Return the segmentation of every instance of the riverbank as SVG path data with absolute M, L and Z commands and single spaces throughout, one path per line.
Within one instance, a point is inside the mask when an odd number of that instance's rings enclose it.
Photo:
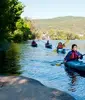
M 43 85 L 39 82 L 33 79 L 20 76 L 21 77 L 13 76 L 1 76 L 0 79 L 0 100 L 11 100 L 9 99 L 14 100 L 75 100 L 73 97 L 66 93 L 58 90 L 49 88 Z

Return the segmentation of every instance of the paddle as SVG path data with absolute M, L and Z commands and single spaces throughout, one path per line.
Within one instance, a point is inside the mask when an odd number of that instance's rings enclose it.
M 65 63 L 63 62 L 59 63 L 57 63 L 56 66 L 60 66 Z
M 81 55 L 84 56 L 85 56 L 85 54 Z
M 55 66 L 60 66 L 65 63 L 64 61 L 60 63 L 55 64 L 57 65 Z M 84 56 L 85 56 L 85 54 L 81 55 Z
M 66 40 L 66 41 L 67 42 L 63 43 L 65 48 L 66 45 L 69 41 L 70 40 Z M 54 49 L 53 52 L 56 52 L 56 49 Z

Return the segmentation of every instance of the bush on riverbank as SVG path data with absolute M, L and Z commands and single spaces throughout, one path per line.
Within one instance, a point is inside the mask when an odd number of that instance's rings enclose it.
M 6 51 L 0 51 L 0 74 L 8 74 L 6 75 L 17 74 L 15 75 L 20 74 L 21 74 L 21 73 L 20 69 L 21 71 L 21 66 L 19 64 L 19 51 L 18 44 L 16 44 L 12 43 L 10 46 L 10 48 Z
M 14 34 L 11 34 L 11 37 L 13 38 L 10 38 L 11 40 L 17 43 L 18 43 L 29 40 L 30 39 L 34 39 L 34 35 L 30 29 L 31 26 L 30 25 L 31 22 L 29 23 L 28 24 L 29 20 L 25 21 L 24 19 L 22 19 L 18 20 L 18 22 L 16 24 L 16 31 L 15 29 Z

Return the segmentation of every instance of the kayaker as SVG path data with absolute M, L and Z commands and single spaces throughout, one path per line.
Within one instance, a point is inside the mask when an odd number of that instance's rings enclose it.
M 57 48 L 58 49 L 63 49 L 63 44 L 60 42 L 59 41 Z
M 65 58 L 64 61 L 66 62 L 75 60 L 82 59 L 83 59 L 83 57 L 81 53 L 77 51 L 77 45 L 75 44 L 72 45 L 72 50 L 69 52 L 68 53 Z
M 36 45 L 37 44 L 33 39 L 32 44 L 32 45 Z

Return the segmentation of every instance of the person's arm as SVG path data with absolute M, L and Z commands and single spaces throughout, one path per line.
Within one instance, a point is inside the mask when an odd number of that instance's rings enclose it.
M 70 61 L 71 52 L 68 52 L 68 53 L 64 59 L 65 62 Z
M 76 53 L 78 53 L 78 57 L 79 59 L 83 59 L 83 55 L 79 52 Z

